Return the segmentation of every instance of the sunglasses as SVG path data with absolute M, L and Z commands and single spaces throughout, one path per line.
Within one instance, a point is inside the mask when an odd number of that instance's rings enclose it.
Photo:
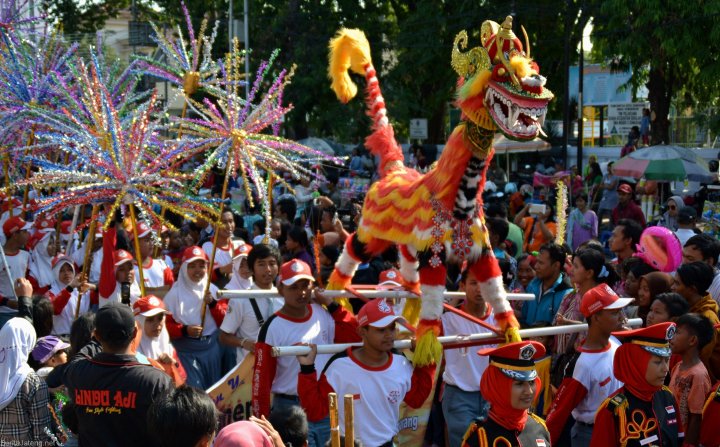
M 676 206 L 670 206 L 669 209 L 671 210 L 675 210 L 676 208 Z

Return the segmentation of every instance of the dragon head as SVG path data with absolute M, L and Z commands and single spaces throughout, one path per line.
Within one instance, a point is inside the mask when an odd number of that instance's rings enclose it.
M 451 64 L 460 77 L 457 95 L 457 104 L 463 112 L 464 118 L 485 129 L 499 131 L 509 138 L 517 140 L 531 140 L 541 133 L 547 110 L 547 105 L 554 95 L 545 87 L 546 79 L 539 74 L 539 67 L 530 57 L 530 47 L 528 38 L 523 27 L 527 53 L 522 44 L 512 31 L 512 17 L 508 15 L 501 26 L 492 21 L 485 21 L 481 27 L 481 46 L 462 52 L 467 47 L 468 36 L 465 30 L 456 35 L 453 47 Z

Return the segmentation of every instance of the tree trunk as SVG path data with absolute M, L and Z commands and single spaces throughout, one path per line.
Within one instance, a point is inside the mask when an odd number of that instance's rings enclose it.
M 673 91 L 672 73 L 667 68 L 669 65 L 661 61 L 651 67 L 647 84 L 649 92 L 648 94 L 653 120 L 651 124 L 651 145 L 665 143 L 670 144 L 669 131 L 670 123 L 668 119 Z

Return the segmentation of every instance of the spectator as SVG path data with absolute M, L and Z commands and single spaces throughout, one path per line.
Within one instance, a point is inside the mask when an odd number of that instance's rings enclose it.
M 483 356 L 490 356 L 490 363 L 480 382 L 481 393 L 491 404 L 487 420 L 475 419 L 465 432 L 462 443 L 463 446 L 492 446 L 509 445 L 509 438 L 518 443 L 527 440 L 527 445 L 550 445 L 550 436 L 542 419 L 534 414 L 528 412 L 542 384 L 535 366 L 536 362 L 545 355 L 545 347 L 536 341 L 523 341 L 525 342 L 510 343 L 494 349 L 483 349 L 477 352 Z
M 686 299 L 690 307 L 688 312 L 703 315 L 714 325 L 720 323 L 718 316 L 718 306 L 707 292 L 713 277 L 712 268 L 703 262 L 694 262 L 681 265 L 676 272 L 672 289 Z M 702 349 L 701 358 L 713 380 L 720 380 L 720 352 L 715 352 L 720 349 L 720 329 L 717 329 L 715 338 Z
M 624 280 L 622 285 L 623 295 L 629 297 L 635 298 L 634 303 L 626 308 L 626 315 L 630 318 L 636 318 L 638 315 L 638 308 L 637 304 L 641 277 L 657 270 L 645 263 L 642 259 L 635 257 L 631 257 L 622 262 L 622 271 L 624 274 Z
M 571 414 L 576 423 L 572 427 L 572 446 L 588 446 L 591 438 L 596 411 L 607 397 L 622 385 L 613 375 L 613 358 L 616 350 L 619 346 L 611 337 L 611 332 L 621 329 L 625 318 L 622 310 L 632 299 L 618 297 L 607 284 L 601 284 L 584 293 L 579 309 L 588 322 L 588 336 L 578 348 L 574 358 L 567 365 L 564 372 L 564 377 L 553 402 L 547 421 L 553 445 L 562 445 L 561 436 Z
M 45 296 L 35 295 L 32 299 L 32 318 L 37 337 L 43 337 L 52 334 L 53 326 L 54 309 L 50 300 Z
M 225 287 L 227 290 L 246 290 L 252 287 L 253 283 L 252 272 L 248 264 L 248 255 L 253 247 L 247 244 L 243 244 L 238 247 L 236 251 L 236 255 L 233 259 L 233 272 L 229 282 Z
M 253 412 L 257 416 L 270 414 L 270 396 L 273 392 L 273 409 L 294 405 L 300 402 L 298 395 L 298 375 L 300 368 L 296 359 L 285 357 L 272 357 L 270 352 L 273 346 L 285 346 L 300 343 L 328 344 L 335 342 L 353 342 L 358 340 L 356 320 L 347 310 L 328 298 L 317 295 L 314 304 L 310 299 L 311 288 L 314 280 L 309 265 L 299 260 L 293 260 L 281 265 L 278 291 L 284 299 L 283 307 L 267 320 L 261 329 L 258 337 L 253 378 Z M 322 446 L 329 437 L 330 428 L 328 417 L 319 421 L 310 423 L 310 446 Z M 318 355 L 316 363 L 321 371 L 331 356 L 326 354 Z M 320 305 L 327 305 L 327 310 Z
M 714 339 L 714 331 L 712 325 L 708 319 L 702 316 L 690 313 L 682 316 L 677 320 L 676 326 L 677 330 L 670 343 L 673 354 L 683 358 L 672 370 L 670 388 L 679 406 L 679 415 L 682 422 L 685 435 L 684 445 L 698 445 L 702 418 L 702 413 L 705 399 L 711 388 L 710 376 L 700 358 L 700 351 Z
M 118 303 L 109 303 L 97 312 L 95 335 L 103 350 L 90 359 L 81 353 L 75 355 L 65 369 L 64 383 L 72 397 L 79 428 L 79 440 L 81 445 L 126 446 L 151 445 L 153 441 L 149 433 L 147 421 L 147 412 L 150 405 L 160 394 L 172 387 L 172 381 L 165 373 L 149 365 L 139 363 L 130 346 L 138 332 L 132 312 L 128 306 Z
M 147 295 L 135 302 L 133 306 L 134 315 L 142 333 L 136 352 L 150 359 L 156 361 L 158 366 L 162 368 L 173 380 L 177 387 L 185 382 L 187 375 L 174 347 L 172 346 L 165 322 L 167 312 L 163 303 L 159 298 L 152 295 Z
M 623 345 L 617 348 L 614 358 L 613 370 L 615 379 L 625 384 L 601 404 L 594 421 L 591 447 L 618 447 L 624 445 L 623 439 L 628 439 L 630 431 L 628 425 L 618 421 L 643 421 L 645 429 L 640 437 L 656 439 L 659 446 L 679 446 L 682 429 L 679 422 L 678 407 L 673 395 L 663 384 L 669 369 L 668 365 L 671 352 L 668 342 L 674 332 L 674 323 L 662 323 L 654 326 L 635 330 L 612 333 L 624 340 Z
M 720 303 L 720 270 L 717 269 L 718 256 L 720 256 L 720 242 L 716 239 L 708 234 L 700 234 L 692 237 L 686 242 L 683 248 L 683 263 L 689 263 L 697 261 L 704 262 L 712 267 L 714 272 L 713 280 L 708 291 L 716 303 Z
M 579 246 L 587 241 L 598 237 L 598 218 L 594 211 L 588 208 L 587 194 L 582 193 L 575 196 L 575 203 L 576 207 L 571 211 L 567 221 L 567 234 L 566 241 L 574 253 Z
M 508 235 L 506 239 L 513 246 L 508 248 L 508 253 L 517 259 L 522 255 L 523 241 L 523 233 L 519 226 L 518 226 L 513 222 L 508 222 Z M 486 218 L 500 218 L 507 221 L 508 216 L 507 213 L 507 207 L 503 204 L 490 204 L 485 212 Z
M 536 278 L 535 266 L 537 257 L 529 254 L 523 254 L 518 259 L 517 280 L 517 284 L 521 287 L 516 291 L 519 293 L 525 292 L 531 281 Z
M 303 447 L 307 446 L 308 434 L 308 422 L 306 412 L 299 406 L 295 405 L 293 406 L 285 407 L 272 411 L 268 420 L 271 425 L 276 428 L 283 442 L 287 446 L 294 446 Z
M 0 382 L 2 386 L 0 390 L 0 443 L 11 445 L 27 441 L 40 444 L 46 441 L 47 437 L 44 430 L 50 426 L 50 414 L 48 410 L 48 388 L 46 384 L 32 369 L 27 363 L 29 355 L 35 344 L 35 332 L 32 324 L 23 318 L 11 318 L 0 330 L 0 345 L 2 349 L 3 360 L 0 364 Z M 32 290 L 28 281 L 25 293 L 29 296 Z
M 657 295 L 670 292 L 673 284 L 673 279 L 669 274 L 662 272 L 651 272 L 641 277 L 639 282 L 638 297 L 636 304 L 638 307 L 638 317 L 643 319 L 643 322 L 645 322 L 652 303 Z
M 162 447 L 210 447 L 218 425 L 216 408 L 212 399 L 202 390 L 183 385 L 175 389 L 171 389 L 160 395 L 149 407 L 147 420 L 150 432 L 154 439 L 153 445 L 158 445 Z
M 307 234 L 303 228 L 298 226 L 293 226 L 288 233 L 285 243 L 285 247 L 287 251 L 288 261 L 295 259 L 301 260 L 309 265 L 314 273 L 316 269 L 314 258 L 308 250 L 308 239 Z
M 187 384 L 203 389 L 207 389 L 221 378 L 221 350 L 217 340 L 217 330 L 223 319 L 227 305 L 227 300 L 216 301 L 217 287 L 211 284 L 207 289 L 208 275 L 208 258 L 204 251 L 195 245 L 185 250 L 178 278 L 164 299 L 165 306 L 170 313 L 166 318 L 166 326 L 174 346 L 187 374 Z M 210 307 L 209 312 L 202 311 L 205 306 Z
M 557 228 L 554 219 L 554 213 L 551 205 L 545 204 L 543 210 L 542 205 L 532 204 L 527 203 L 524 207 L 514 218 L 514 223 L 520 227 L 524 232 L 524 240 L 523 251 L 527 253 L 537 252 L 543 245 L 554 240 Z
M 645 217 L 641 209 L 634 201 L 632 187 L 627 184 L 622 184 L 617 187 L 618 199 L 618 205 L 613 209 L 611 223 L 617 226 L 622 219 L 628 219 L 633 220 L 643 227 L 646 225 Z
M 603 180 L 603 175 L 599 163 L 595 162 L 589 162 L 589 170 L 585 178 L 585 185 L 591 202 L 589 206 L 594 207 L 601 200 L 602 194 L 602 190 L 600 187 Z
M 677 222 L 678 228 L 675 232 L 675 234 L 678 238 L 682 246 L 684 246 L 690 238 L 700 233 L 700 232 L 696 227 L 697 213 L 694 207 L 684 206 L 678 211 Z
M 638 222 L 630 219 L 621 219 L 616 223 L 608 243 L 610 251 L 616 255 L 617 259 L 617 263 L 621 265 L 624 260 L 632 257 L 638 243 L 642 234 L 643 228 Z
M 250 421 L 238 421 L 224 427 L 217 435 L 213 444 L 214 447 L 276 447 L 284 445 L 278 433 L 270 426 L 272 436 L 268 434 L 268 430 L 256 422 L 263 421 L 269 425 L 263 415 L 262 419 L 250 418 Z
M 294 223 L 295 216 L 297 209 L 297 204 L 293 197 L 284 197 L 279 200 L 276 204 L 276 211 L 273 216 L 280 219 L 283 224 L 287 223 L 291 225 Z
M 527 293 L 535 294 L 535 300 L 523 302 L 520 321 L 524 326 L 529 326 L 539 321 L 553 321 L 563 299 L 573 290 L 567 279 L 566 275 L 563 271 L 566 255 L 564 248 L 554 243 L 548 243 L 541 247 L 535 264 L 536 278 L 531 281 L 526 290 Z
M 358 314 L 358 332 L 362 338 L 362 346 L 348 349 L 345 353 L 333 356 L 326 364 L 318 379 L 314 363 L 318 346 L 311 344 L 311 354 L 297 356 L 300 368 L 297 385 L 301 403 L 306 410 L 309 421 L 322 421 L 329 415 L 327 394 L 335 392 L 340 396 L 349 394 L 359 396 L 354 405 L 356 436 L 366 445 L 379 446 L 388 445 L 397 434 L 400 405 L 404 401 L 410 408 L 420 408 L 433 389 L 435 363 L 422 367 L 415 367 L 403 356 L 392 352 L 396 329 L 396 321 L 403 318 L 395 314 L 384 298 L 377 298 L 366 303 Z M 340 434 L 344 434 L 344 407 L 339 409 Z
M 650 326 L 665 322 L 676 322 L 678 318 L 688 312 L 689 306 L 687 302 L 680 294 L 672 293 L 662 293 L 656 296 L 650 307 L 647 317 L 646 326 Z
M 599 203 L 598 208 L 598 214 L 601 221 L 606 217 L 610 216 L 613 210 L 617 205 L 619 201 L 617 190 L 619 179 L 614 173 L 613 170 L 614 162 L 610 161 L 607 166 L 607 172 L 603 177 L 601 184 L 597 187 L 602 191 L 602 198 Z
M 473 419 L 486 417 L 487 409 L 487 402 L 480 393 L 480 381 L 489 364 L 487 356 L 468 356 L 456 349 L 444 351 L 446 368 L 443 373 L 444 391 L 442 399 L 442 410 L 448 429 L 449 447 L 460 447 L 463 434 Z M 492 309 L 483 298 L 480 292 L 479 282 L 476 278 L 474 273 L 467 269 L 462 274 L 460 282 L 461 290 L 465 292 L 465 299 L 460 308 L 464 312 L 491 325 L 496 325 Z M 489 332 L 484 327 L 452 312 L 445 312 L 441 318 L 443 335 L 455 335 L 480 333 Z M 492 348 L 497 346 L 486 346 Z
M 52 371 L 56 367 L 67 363 L 67 349 L 71 345 L 55 336 L 50 335 L 38 339 L 36 344 L 31 353 L 31 364 L 41 378 L 47 377 Z
M 680 196 L 671 196 L 667 201 L 667 211 L 663 214 L 661 219 L 659 225 L 667 228 L 672 231 L 676 231 L 678 228 L 678 224 L 677 219 L 679 210 L 685 206 L 684 202 Z
M 228 310 L 220 327 L 219 341 L 228 346 L 235 346 L 237 351 L 236 356 L 238 363 L 242 362 L 246 356 L 255 351 L 255 346 L 261 326 L 284 304 L 280 298 L 269 298 L 259 299 L 251 298 L 230 300 Z M 250 289 L 255 290 L 265 290 L 277 292 L 274 283 L 277 276 L 280 263 L 280 253 L 276 248 L 269 245 L 258 244 L 252 248 L 247 257 L 247 261 L 253 277 L 254 281 Z
M 338 248 L 332 245 L 327 245 L 322 247 L 319 257 L 320 265 L 319 272 L 322 284 L 327 284 L 329 278 L 333 271 L 340 254 Z
M 644 107 L 642 114 L 641 122 L 640 124 L 639 131 L 641 138 L 642 144 L 646 146 L 649 145 L 650 139 L 650 134 L 651 114 L 650 109 Z

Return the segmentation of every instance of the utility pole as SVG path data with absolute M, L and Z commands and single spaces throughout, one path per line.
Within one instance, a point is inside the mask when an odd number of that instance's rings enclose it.
M 583 111 L 583 103 L 584 67 L 584 44 L 585 12 L 583 7 L 580 13 L 579 23 L 580 29 L 580 48 L 578 74 L 579 83 L 578 104 L 578 125 L 577 160 L 578 172 L 582 173 L 583 151 L 583 134 L 584 130 Z
M 571 20 L 570 11 L 572 4 L 572 0 L 566 0 L 565 29 L 565 34 L 564 57 L 563 64 L 565 71 L 564 96 L 563 101 L 563 142 L 562 146 L 566 161 L 567 161 L 567 155 L 570 127 L 570 112 L 569 108 L 570 98 L 569 100 L 570 93 L 569 89 L 570 67 L 569 57 L 570 49 L 570 36 Z

